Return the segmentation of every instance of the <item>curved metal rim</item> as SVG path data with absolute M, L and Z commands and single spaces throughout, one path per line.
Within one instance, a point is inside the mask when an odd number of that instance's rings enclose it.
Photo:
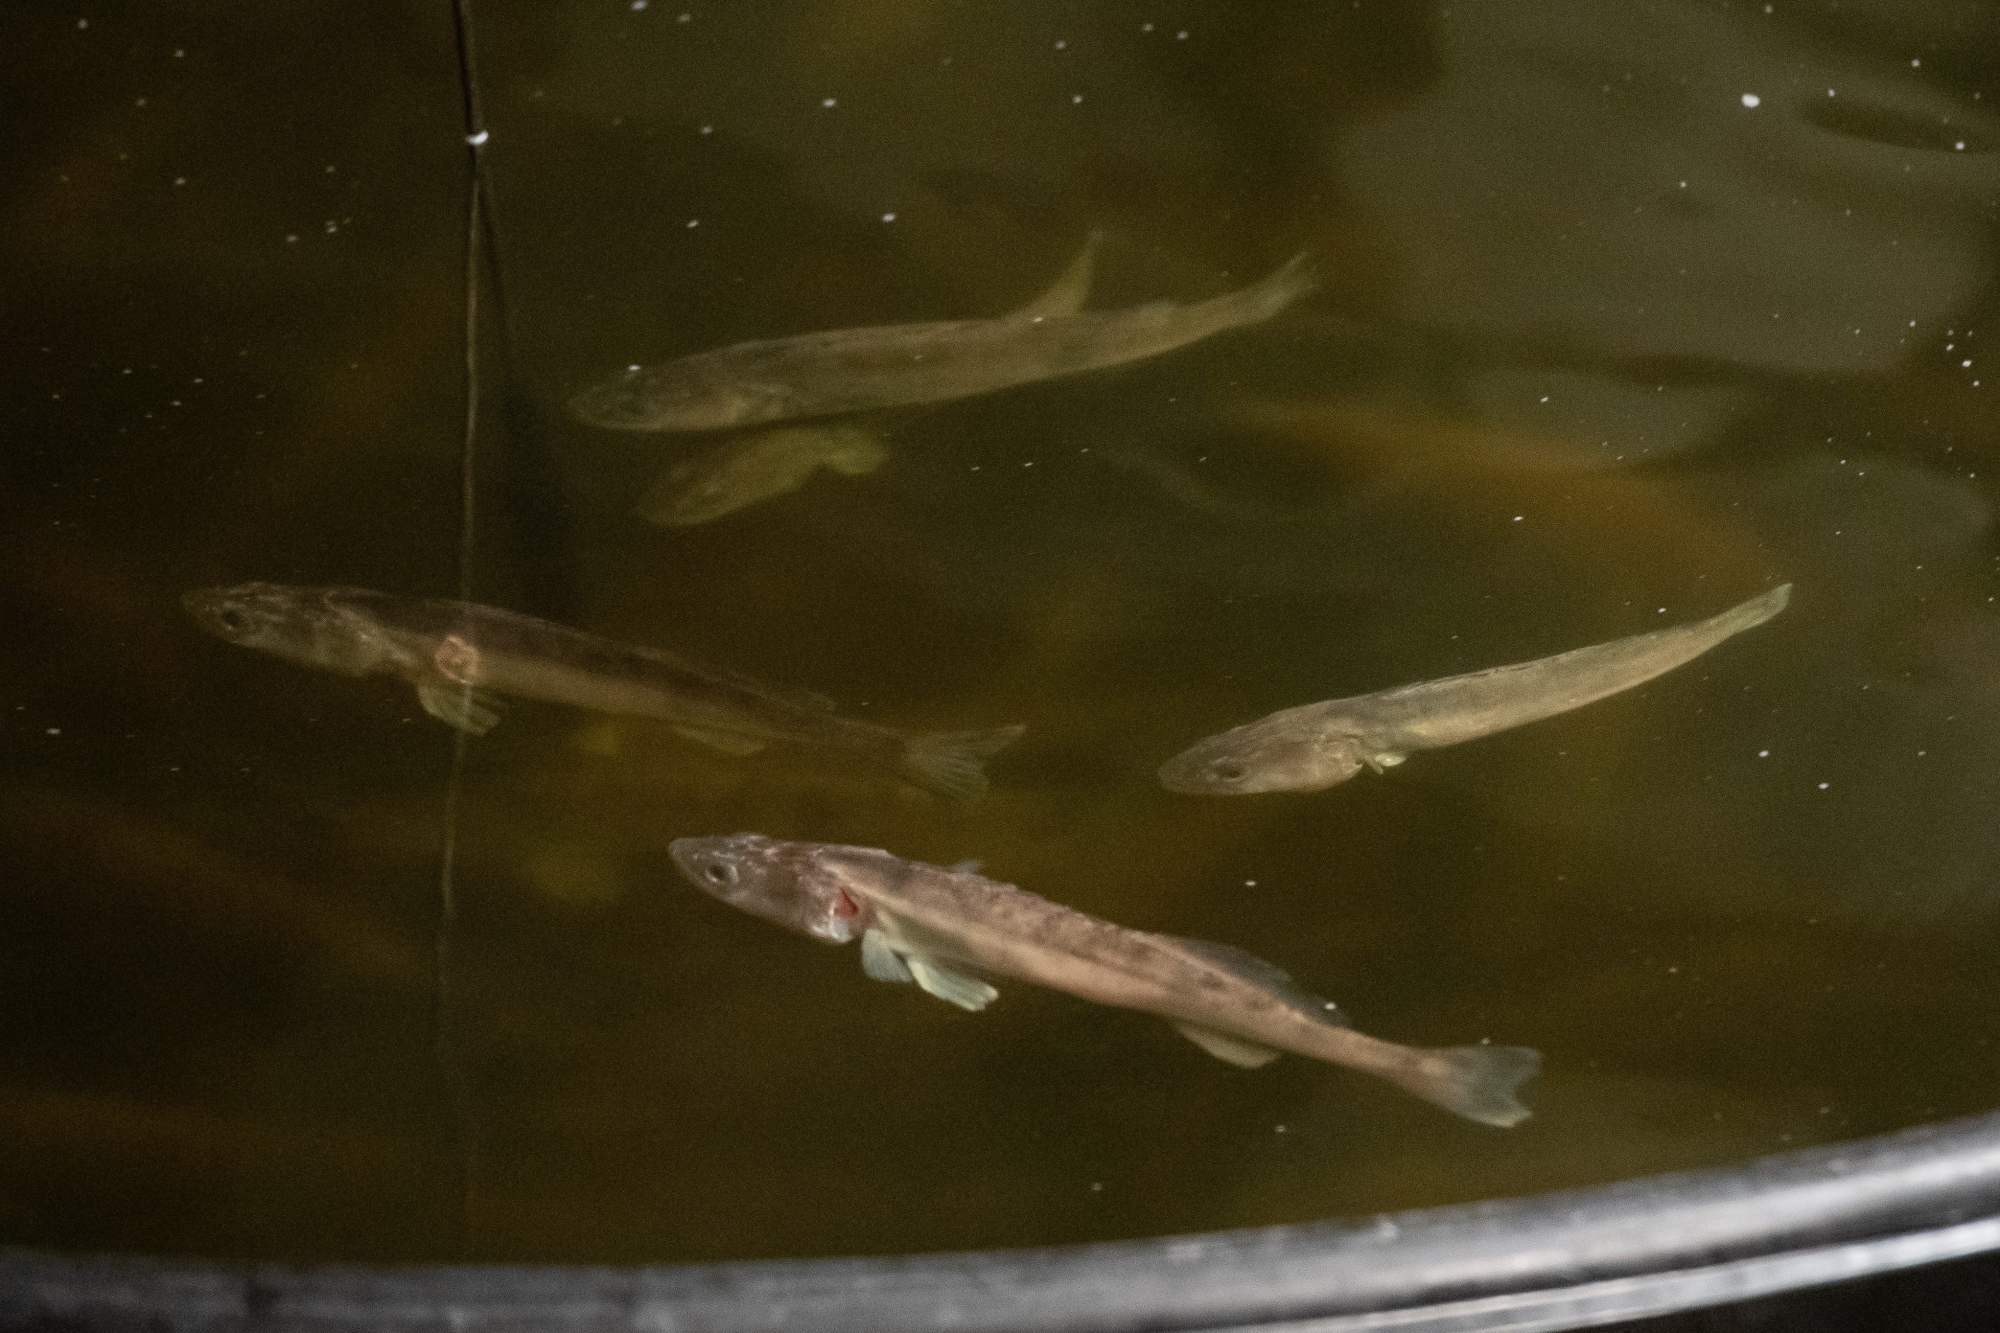
M 73 1327 L 230 1328 L 257 1326 L 336 1330 L 644 1330 L 648 1333 L 744 1333 L 776 1329 L 866 1333 L 943 1329 L 1029 1333 L 1166 1333 L 1175 1329 L 1347 1333 L 1351 1330 L 1555 1330 L 1708 1305 L 2000 1248 L 2000 1113 L 1717 1168 L 1527 1198 L 1379 1216 L 1374 1219 L 1053 1249 L 649 1268 L 463 1266 L 409 1267 L 235 1265 L 0 1250 L 0 1327 L 61 1320 Z

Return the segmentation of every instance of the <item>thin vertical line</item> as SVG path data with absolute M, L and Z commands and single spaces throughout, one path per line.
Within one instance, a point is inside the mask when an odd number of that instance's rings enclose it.
M 455 885 L 456 842 L 469 738 L 463 729 L 456 730 L 444 806 L 435 961 L 434 1052 L 445 1088 L 460 1156 L 460 1248 L 468 1257 L 474 1252 L 477 1233 L 478 1138 L 468 1082 L 457 1045 L 454 998 L 450 983 L 458 908 Z M 488 138 L 479 99 L 473 53 L 470 0 L 455 0 L 453 11 L 468 159 L 464 306 L 465 423 L 460 466 L 460 524 L 457 583 L 460 602 L 471 601 L 475 545 L 475 466 L 480 390 L 478 354 L 479 282 L 483 230 L 481 148 Z M 473 689 L 469 682 L 462 687 L 461 707 L 470 713 Z

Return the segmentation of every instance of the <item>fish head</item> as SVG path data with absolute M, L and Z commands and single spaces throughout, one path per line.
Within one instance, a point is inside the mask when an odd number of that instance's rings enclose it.
M 1330 735 L 1298 715 L 1299 710 L 1287 710 L 1205 739 L 1166 762 L 1157 773 L 1166 790 L 1188 794 L 1219 795 L 1318 790 L 1344 781 L 1365 767 L 1364 746 L 1353 736 Z
M 873 918 L 869 905 L 843 888 L 836 877 L 813 860 L 809 846 L 746 833 L 725 837 L 682 838 L 670 844 L 670 853 L 683 875 L 702 890 L 739 909 L 829 943 L 845 943 L 862 935 Z
M 694 431 L 726 429 L 770 420 L 785 414 L 783 399 L 777 391 L 732 380 L 686 362 L 673 362 L 653 367 L 631 367 L 572 396 L 568 408 L 577 419 L 604 429 L 635 431 Z
M 340 628 L 344 618 L 327 600 L 334 589 L 253 582 L 239 585 L 198 589 L 182 594 L 182 606 L 201 628 L 227 641 L 309 665 L 328 666 L 326 659 L 329 632 Z

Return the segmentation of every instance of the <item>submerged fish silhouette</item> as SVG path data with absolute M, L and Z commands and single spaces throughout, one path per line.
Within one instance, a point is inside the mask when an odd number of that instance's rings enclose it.
M 483 734 L 500 720 L 493 694 L 517 695 L 597 710 L 662 718 L 681 734 L 730 754 L 749 754 L 773 740 L 826 748 L 867 757 L 932 792 L 961 799 L 974 799 L 986 790 L 985 761 L 1023 733 L 1020 725 L 976 732 L 913 734 L 839 717 L 829 702 L 803 691 L 783 690 L 730 671 L 702 665 L 661 650 L 628 645 L 517 613 L 463 601 L 404 598 L 366 589 L 250 583 L 188 592 L 182 604 L 203 628 L 224 639 L 314 667 L 356 676 L 385 673 L 409 681 L 429 714 L 468 733 Z

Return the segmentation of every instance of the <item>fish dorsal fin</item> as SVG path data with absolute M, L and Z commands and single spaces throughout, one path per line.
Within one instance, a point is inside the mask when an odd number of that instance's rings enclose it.
M 1246 1068 L 1257 1068 L 1277 1058 L 1280 1051 L 1230 1035 L 1189 1023 L 1173 1022 L 1175 1029 L 1209 1054 L 1228 1063 Z
M 1334 1003 L 1304 990 L 1281 968 L 1240 948 L 1215 942 L 1175 937 L 1168 937 L 1187 952 L 1267 990 L 1297 1012 L 1331 1026 L 1351 1026 L 1348 1018 Z
M 694 726 L 677 725 L 670 728 L 677 734 L 731 756 L 741 757 L 753 754 L 765 748 L 767 742 L 758 738 L 731 732 Z
M 914 980 L 913 975 L 879 928 L 871 927 L 863 935 L 861 943 L 862 962 L 864 973 L 874 980 L 896 983 L 908 983 Z
M 786 685 L 775 685 L 733 670 L 696 662 L 666 650 L 635 645 L 631 649 L 636 655 L 687 673 L 799 707 L 822 712 L 835 712 L 838 705 L 830 698 L 805 688 Z
M 1086 240 L 1078 255 L 1049 288 L 1005 317 L 1012 320 L 1034 320 L 1075 315 L 1083 309 L 1092 282 L 1095 258 L 1103 238 L 1102 231 L 1093 231 Z

